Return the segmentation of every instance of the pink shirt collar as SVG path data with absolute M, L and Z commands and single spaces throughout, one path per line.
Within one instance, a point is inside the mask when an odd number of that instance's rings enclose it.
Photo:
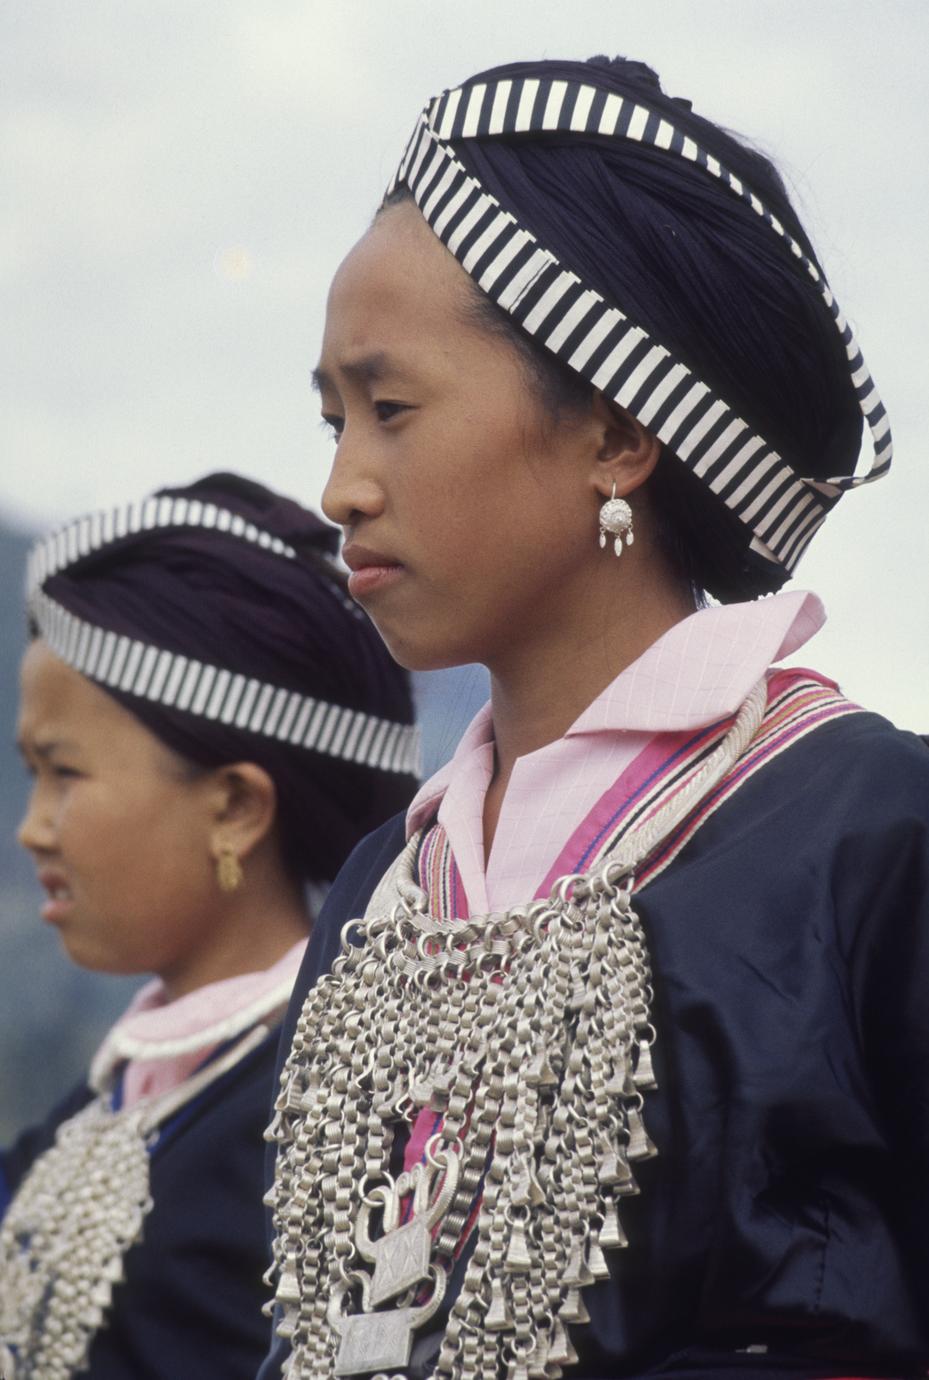
M 735 713 L 751 689 L 772 664 L 805 644 L 824 625 L 825 613 L 820 598 L 808 591 L 790 591 L 747 603 L 714 606 L 699 610 L 674 626 L 602 691 L 567 731 L 565 739 L 615 732 L 649 734 L 696 728 Z M 407 837 L 432 820 L 454 777 L 493 743 L 491 703 L 483 706 L 465 732 L 452 759 L 420 787 L 407 812 Z
M 90 1085 L 97 1089 L 106 1089 L 116 1069 L 125 1064 L 124 1101 L 127 1105 L 175 1086 L 215 1048 L 262 1021 L 277 1017 L 286 1006 L 308 941 L 300 940 L 268 969 L 224 979 L 199 988 L 173 1001 L 167 1001 L 162 980 L 154 978 L 135 994 L 127 1009 L 108 1033 L 91 1064 Z

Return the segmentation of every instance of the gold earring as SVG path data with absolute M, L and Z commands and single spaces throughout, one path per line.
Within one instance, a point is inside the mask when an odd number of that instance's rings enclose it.
M 221 848 L 216 865 L 217 881 L 220 889 L 223 893 L 230 894 L 235 892 L 243 884 L 244 874 L 239 858 L 230 845 L 224 844 Z

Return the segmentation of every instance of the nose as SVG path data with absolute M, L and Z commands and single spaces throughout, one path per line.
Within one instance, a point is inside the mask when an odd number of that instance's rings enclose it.
M 323 512 L 330 521 L 345 528 L 355 527 L 360 520 L 378 516 L 384 509 L 384 491 L 374 472 L 374 468 L 361 443 L 350 431 L 347 424 L 338 444 L 330 473 L 321 500 Z
M 53 815 L 47 793 L 37 781 L 30 792 L 25 812 L 17 830 L 17 839 L 20 845 L 29 852 L 35 854 L 52 852 L 55 837 Z

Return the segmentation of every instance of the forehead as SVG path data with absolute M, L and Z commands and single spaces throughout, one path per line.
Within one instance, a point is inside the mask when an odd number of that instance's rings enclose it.
M 115 741 L 135 732 L 149 736 L 143 726 L 108 694 L 55 656 L 41 639 L 35 639 L 27 649 L 22 660 L 20 678 L 21 687 L 18 726 L 19 737 L 27 742 L 60 737 Z
M 394 352 L 414 347 L 427 335 L 434 344 L 446 340 L 449 345 L 465 325 L 474 289 L 465 272 L 429 228 L 414 203 L 403 202 L 381 211 L 371 228 L 352 249 L 336 272 L 329 294 L 321 363 L 323 370 L 361 353 Z

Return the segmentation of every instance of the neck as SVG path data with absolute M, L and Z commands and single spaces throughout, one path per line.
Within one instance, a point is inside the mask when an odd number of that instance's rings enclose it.
M 240 890 L 223 899 L 221 910 L 201 950 L 188 958 L 182 968 L 175 972 L 160 972 L 168 1000 L 173 1000 L 210 983 L 265 970 L 281 959 L 294 944 L 308 936 L 310 921 L 300 888 L 283 875 L 268 876 L 260 857 L 246 860 L 244 881 Z
M 556 609 L 544 628 L 536 629 L 534 635 L 511 645 L 490 666 L 496 766 L 485 804 L 485 857 L 489 853 L 500 805 L 516 760 L 562 737 L 579 716 L 615 678 L 672 627 L 695 611 L 690 592 L 669 578 L 655 578 L 655 571 L 624 556 L 627 563 L 620 586 L 614 578 L 618 573 L 605 562 L 601 577 L 588 591 L 578 616 L 579 602 L 572 601 L 571 616 L 559 621 Z

